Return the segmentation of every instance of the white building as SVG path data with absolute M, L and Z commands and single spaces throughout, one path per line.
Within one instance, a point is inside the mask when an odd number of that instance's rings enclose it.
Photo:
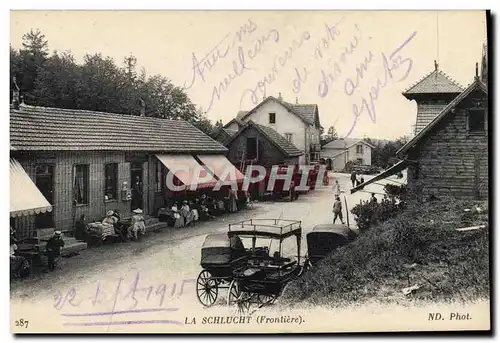
M 354 161 L 361 165 L 371 165 L 371 158 L 373 146 L 362 139 L 350 138 L 338 139 L 330 142 L 323 146 L 321 152 L 321 158 L 325 159 L 327 165 L 334 171 L 339 171 L 343 170 L 347 162 Z
M 305 154 L 299 158 L 299 164 L 308 164 L 311 162 L 319 160 L 321 148 L 320 145 L 320 126 L 318 106 L 314 104 L 293 104 L 283 101 L 281 97 L 277 98 L 270 96 L 265 99 L 253 109 L 249 111 L 240 111 L 235 119 L 232 120 L 223 127 L 230 132 L 238 131 L 243 124 L 251 120 L 257 124 L 270 127 L 283 136 L 290 142 Z

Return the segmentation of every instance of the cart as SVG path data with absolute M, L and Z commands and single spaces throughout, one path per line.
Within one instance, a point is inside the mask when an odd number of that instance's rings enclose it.
M 229 225 L 228 237 L 250 238 L 252 246 L 243 264 L 234 269 L 229 287 L 229 294 L 227 300 L 228 306 L 237 306 L 240 312 L 247 312 L 253 304 L 259 307 L 271 304 L 281 295 L 286 285 L 303 273 L 303 267 L 300 263 L 300 253 L 302 229 L 300 221 L 277 219 L 252 219 Z M 295 256 L 285 257 L 282 249 L 284 240 L 295 238 L 297 250 Z M 268 241 L 268 245 L 257 244 L 257 240 L 262 241 Z M 275 252 L 270 254 L 271 250 Z
M 313 230 L 306 235 L 307 245 L 307 251 L 308 251 L 305 262 L 306 268 L 312 267 L 329 254 L 334 252 L 338 248 L 351 242 L 357 238 L 357 234 L 344 224 L 322 224 L 314 227 Z
M 201 263 L 202 270 L 198 276 L 196 286 L 197 295 L 198 299 L 202 305 L 208 307 L 214 305 L 218 297 L 220 289 L 228 289 L 232 279 L 233 271 L 238 267 L 243 265 L 249 253 L 245 248 L 239 237 L 235 236 L 230 236 L 227 234 L 215 234 L 207 235 L 203 244 L 201 251 Z

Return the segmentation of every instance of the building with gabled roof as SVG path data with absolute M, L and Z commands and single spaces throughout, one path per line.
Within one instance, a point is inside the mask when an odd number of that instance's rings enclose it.
M 407 99 L 416 101 L 417 105 L 417 115 L 414 135 L 419 132 L 430 122 L 457 96 L 465 89 L 439 69 L 437 62 L 435 60 L 435 69 L 426 75 L 406 90 L 403 94 Z
M 344 138 L 340 139 L 336 139 L 326 144 L 322 147 L 321 156 L 325 161 L 328 169 L 338 172 L 343 170 L 348 162 L 353 161 L 357 164 L 362 165 L 371 165 L 372 150 L 374 146 L 362 139 L 354 138 Z
M 280 94 L 278 98 L 271 96 L 266 98 L 252 109 L 248 111 L 239 111 L 236 117 L 223 127 L 233 132 L 242 128 L 244 124 L 251 120 L 256 123 L 273 129 L 292 143 L 304 153 L 300 159 L 300 164 L 307 164 L 312 161 L 317 161 L 321 150 L 320 143 L 320 133 L 321 127 L 320 123 L 318 106 L 315 104 L 299 104 L 297 99 L 295 104 L 284 101 Z
M 407 181 L 409 189 L 418 193 L 439 198 L 448 197 L 459 199 L 488 199 L 489 174 L 488 129 L 488 89 L 479 76 L 478 64 L 476 64 L 476 75 L 472 83 L 449 103 L 409 141 L 397 152 L 397 157 L 401 160 L 390 168 L 361 185 L 352 189 L 351 194 L 372 183 L 390 176 L 407 169 Z
M 10 108 L 10 135 L 11 157 L 17 161 L 36 185 L 53 209 L 33 216 L 15 218 L 15 225 L 22 236 L 29 236 L 34 228 L 55 228 L 62 231 L 71 229 L 82 213 L 91 221 L 101 219 L 108 210 L 119 210 L 124 217 L 137 208 L 141 208 L 146 215 L 155 214 L 174 193 L 167 188 L 166 179 L 168 172 L 172 170 L 174 185 L 190 187 L 195 185 L 198 190 L 213 186 L 218 176 L 211 173 L 200 157 L 211 156 L 207 160 L 226 163 L 227 148 L 187 122 L 142 116 L 56 108 L 38 107 L 21 104 L 18 108 Z M 192 176 L 199 169 L 199 179 Z M 186 172 L 177 170 L 178 167 L 187 168 Z M 11 190 L 22 194 L 23 189 Z

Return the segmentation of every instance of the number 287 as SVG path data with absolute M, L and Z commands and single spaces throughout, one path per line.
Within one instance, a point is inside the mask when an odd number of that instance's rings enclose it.
M 28 328 L 29 323 L 30 322 L 26 320 L 21 318 L 21 319 L 15 321 L 15 326 L 18 327 Z

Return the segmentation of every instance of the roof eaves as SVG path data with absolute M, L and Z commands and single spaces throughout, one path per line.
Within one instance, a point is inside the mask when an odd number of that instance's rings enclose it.
M 414 137 L 396 152 L 396 156 L 400 157 L 413 147 L 436 125 L 456 106 L 471 93 L 478 85 L 487 95 L 487 89 L 485 85 L 480 80 L 476 79 L 468 88 L 461 93 L 451 102 L 430 122 Z

